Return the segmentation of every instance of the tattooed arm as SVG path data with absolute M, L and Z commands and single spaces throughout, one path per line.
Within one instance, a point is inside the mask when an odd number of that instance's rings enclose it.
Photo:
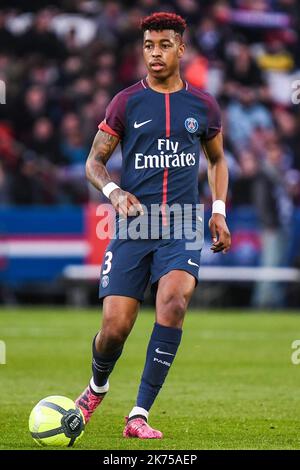
M 103 131 L 99 130 L 96 135 L 91 148 L 86 164 L 86 174 L 87 178 L 98 190 L 102 191 L 103 187 L 112 181 L 106 168 L 106 164 L 119 142 L 119 138 Z M 137 212 L 143 213 L 141 205 L 137 198 L 129 192 L 124 191 L 120 188 L 116 188 L 111 193 L 109 198 L 116 211 L 125 217 L 128 215 L 136 215 Z
M 106 168 L 106 164 L 116 147 L 119 141 L 119 138 L 102 131 L 98 131 L 93 142 L 86 164 L 86 174 L 87 178 L 98 190 L 102 191 L 102 188 L 111 181 L 111 179 L 108 173 Z

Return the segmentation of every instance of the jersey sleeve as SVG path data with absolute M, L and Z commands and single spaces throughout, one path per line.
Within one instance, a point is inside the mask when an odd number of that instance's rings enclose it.
M 98 128 L 101 130 L 117 137 L 121 140 L 123 139 L 125 128 L 125 116 L 126 100 L 124 94 L 121 92 L 114 97 L 107 107 L 105 115 L 105 119 L 99 124 Z
M 213 96 L 209 95 L 208 96 L 208 101 L 207 105 L 208 105 L 207 125 L 206 132 L 205 131 L 202 137 L 205 140 L 210 140 L 216 136 L 222 129 L 221 116 L 221 111 L 219 106 L 217 102 Z

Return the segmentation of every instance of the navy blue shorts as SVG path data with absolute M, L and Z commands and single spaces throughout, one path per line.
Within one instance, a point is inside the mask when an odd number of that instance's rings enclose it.
M 149 281 L 154 284 L 164 275 L 173 270 L 183 270 L 193 275 L 198 282 L 199 276 L 200 259 L 201 253 L 201 248 L 193 249 L 187 249 L 187 243 L 191 240 L 174 238 L 168 239 L 139 239 L 135 240 L 131 239 L 124 240 L 116 238 L 110 242 L 105 253 L 101 269 L 99 297 L 102 298 L 111 295 L 117 295 L 131 297 L 143 302 L 145 290 Z

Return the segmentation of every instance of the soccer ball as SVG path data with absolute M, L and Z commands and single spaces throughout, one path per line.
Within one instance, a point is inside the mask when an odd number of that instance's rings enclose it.
M 49 396 L 38 402 L 31 412 L 29 419 L 29 430 L 35 442 L 42 446 L 49 446 L 70 447 L 80 440 L 84 432 L 85 423 L 83 415 L 81 411 L 70 398 L 62 396 Z

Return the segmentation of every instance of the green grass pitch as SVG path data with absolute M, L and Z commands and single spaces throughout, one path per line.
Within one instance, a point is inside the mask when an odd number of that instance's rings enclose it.
M 151 411 L 150 423 L 164 432 L 165 438 L 160 441 L 143 441 L 122 438 L 124 416 L 133 406 L 143 366 L 147 344 L 154 320 L 153 311 L 142 311 L 110 380 L 111 390 L 87 427 L 77 449 L 172 449 L 300 449 L 300 365 L 293 365 L 291 361 L 292 350 L 291 345 L 295 339 L 300 339 L 300 316 L 284 312 L 280 314 L 235 312 L 231 313 L 189 311 L 186 318 L 182 344 L 164 387 Z M 0 449 L 38 449 L 28 431 L 28 417 L 32 408 L 40 399 L 52 394 L 64 395 L 74 399 L 87 383 L 90 377 L 90 359 L 91 341 L 100 323 L 100 313 L 95 310 L 73 311 L 55 307 L 51 308 L 0 310 L 0 340 L 5 340 L 7 351 L 7 365 L 0 365 Z

